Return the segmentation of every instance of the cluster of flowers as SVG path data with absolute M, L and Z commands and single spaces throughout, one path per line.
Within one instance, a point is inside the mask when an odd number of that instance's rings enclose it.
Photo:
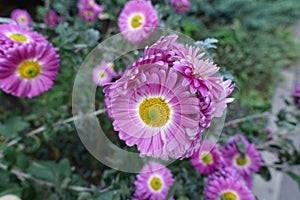
M 174 158 L 185 158 L 191 156 L 195 151 L 199 149 L 203 131 L 210 127 L 211 122 L 214 117 L 221 117 L 229 102 L 234 100 L 231 98 L 227 98 L 232 92 L 235 87 L 231 80 L 224 81 L 222 76 L 216 76 L 219 69 L 210 59 L 203 60 L 204 54 L 199 53 L 200 49 L 190 46 L 186 46 L 176 43 L 178 35 L 170 35 L 166 37 L 162 37 L 155 43 L 149 47 L 145 48 L 143 56 L 133 63 L 131 67 L 115 82 L 108 85 L 104 88 L 106 107 L 109 115 L 113 120 L 114 130 L 118 132 L 120 139 L 124 140 L 129 147 L 136 144 L 141 156 L 150 156 L 163 159 Z
M 79 14 L 84 20 L 89 21 L 95 21 L 98 17 L 100 13 L 101 13 L 103 9 L 102 6 L 101 6 L 94 1 L 96 0 L 79 0 L 77 3 L 78 11 L 79 9 Z
M 30 27 L 32 24 L 32 19 L 30 15 L 26 10 L 20 9 L 16 9 L 11 12 L 11 19 L 18 25 L 24 27 L 22 28 Z M 45 24 L 49 25 L 49 26 L 53 27 L 60 23 L 61 21 L 61 17 L 53 10 L 51 10 L 45 15 L 44 20 Z
M 255 146 L 247 141 L 246 138 L 240 135 L 237 135 L 224 146 L 218 146 L 215 142 L 209 141 L 202 142 L 200 149 L 189 159 L 191 163 L 200 174 L 207 175 L 205 183 L 206 183 L 204 191 L 205 199 L 212 200 L 222 199 L 227 200 L 255 200 L 255 197 L 251 191 L 252 181 L 252 172 L 258 172 L 262 165 L 262 161 L 259 153 Z M 165 198 L 174 180 L 169 169 L 158 163 L 150 162 L 143 167 L 134 184 L 135 186 L 135 191 L 132 200 L 155 199 L 159 200 Z M 243 143 L 246 152 L 240 152 L 238 145 L 239 141 Z
M 30 30 L 29 28 L 25 29 L 20 26 L 11 24 L 2 24 L 0 27 L 0 89 L 7 93 L 17 96 L 31 98 L 36 96 L 46 91 L 51 88 L 58 72 L 59 66 L 59 57 L 54 47 L 40 34 Z
M 206 141 L 202 143 L 199 150 L 191 157 L 190 162 L 200 174 L 209 175 L 206 182 L 207 186 L 204 192 L 207 199 L 212 200 L 223 197 L 224 200 L 229 199 L 233 200 L 240 199 L 254 200 L 255 198 L 250 190 L 252 186 L 252 172 L 258 172 L 263 163 L 259 152 L 256 148 L 254 144 L 249 143 L 245 137 L 241 135 L 237 135 L 229 141 L 225 146 L 219 146 L 215 143 L 211 141 Z M 239 143 L 243 146 L 243 150 L 240 149 Z
M 297 85 L 296 83 L 295 90 L 292 95 L 294 97 L 295 103 L 300 109 L 300 83 L 298 83 Z

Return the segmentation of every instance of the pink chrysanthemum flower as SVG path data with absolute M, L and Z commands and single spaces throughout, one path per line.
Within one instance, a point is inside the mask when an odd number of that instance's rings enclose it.
M 138 45 L 142 44 L 151 37 L 156 30 L 159 25 L 159 21 L 157 13 L 153 6 L 152 7 L 151 1 L 139 0 L 129 0 L 125 5 L 122 11 L 119 16 L 118 23 L 119 29 L 123 36 L 129 41 L 134 44 Z
M 10 24 L 2 24 L 4 25 L 0 25 L 0 34 L 3 39 L 3 36 L 7 40 L 12 44 L 22 44 L 35 42 L 38 43 L 48 43 L 48 41 L 41 35 L 33 31 L 27 30 L 19 26 Z M 1 41 L 1 37 L 0 39 Z
M 106 106 L 109 111 L 110 116 L 113 120 L 114 129 L 119 132 L 119 137 L 126 142 L 128 146 L 136 145 L 142 156 L 152 156 L 157 158 L 168 159 L 168 157 L 177 158 L 181 158 L 188 149 L 192 141 L 189 136 L 189 133 L 198 131 L 199 109 L 198 105 L 199 103 L 198 98 L 192 95 L 188 87 L 181 84 L 183 77 L 172 69 L 165 65 L 153 64 L 148 64 L 130 70 L 113 84 L 104 89 L 106 97 Z
M 79 15 L 86 21 L 94 21 L 98 18 L 99 14 L 103 11 L 103 8 L 93 0 L 79 0 L 77 4 L 77 6 L 79 10 Z
M 256 148 L 254 144 L 249 143 L 245 137 L 241 135 L 237 135 L 228 143 L 222 148 L 222 154 L 225 160 L 229 166 L 232 166 L 237 169 L 238 172 L 243 176 L 247 176 L 251 175 L 251 172 L 258 172 L 260 168 L 262 165 L 262 160 L 259 152 Z M 237 143 L 239 139 L 243 144 L 245 148 L 245 153 L 244 155 L 240 152 Z
M 170 4 L 174 7 L 175 11 L 180 14 L 189 11 L 189 10 L 191 6 L 191 2 L 190 4 L 189 0 L 170 0 Z
M 179 54 L 180 60 L 174 63 L 174 68 L 181 73 L 186 77 L 184 84 L 189 84 L 195 92 L 198 91 L 203 95 L 207 95 L 207 91 L 211 91 L 214 97 L 218 98 L 223 88 L 220 84 L 222 83 L 222 76 L 215 76 L 219 69 L 211 60 L 203 60 L 204 53 L 199 54 L 200 48 L 195 48 L 191 46 L 186 46 L 185 48 L 181 48 L 176 52 Z
M 11 12 L 11 16 L 10 16 L 12 20 L 14 20 L 18 25 L 28 27 L 26 26 L 31 26 L 32 22 L 32 19 L 30 15 L 26 10 L 20 9 L 16 9 Z
M 44 19 L 44 22 L 48 25 L 52 27 L 54 27 L 61 22 L 61 18 L 54 10 L 50 10 L 47 14 Z
M 199 53 L 200 49 L 189 46 L 184 47 L 186 48 L 180 47 L 175 51 L 178 58 L 179 58 L 174 64 L 173 68 L 184 75 L 185 77 L 183 84 L 186 85 L 191 85 L 192 91 L 198 94 L 198 97 L 206 102 L 212 102 L 205 105 L 210 105 L 209 109 L 210 113 L 209 117 L 205 116 L 209 123 L 212 117 L 220 117 L 223 115 L 223 111 L 227 108 L 227 103 L 233 102 L 234 98 L 227 98 L 232 92 L 234 90 L 235 84 L 232 84 L 232 80 L 223 81 L 223 76 L 217 76 L 216 73 L 220 70 L 212 61 L 203 59 L 204 54 Z
M 11 48 L 6 51 L 5 55 L 0 57 L 0 88 L 5 92 L 16 96 L 23 97 L 31 98 L 41 94 L 51 88 L 58 72 L 59 64 L 59 57 L 54 48 L 51 44 L 37 43 L 27 43 Z
M 116 72 L 114 70 L 114 64 L 112 63 L 108 63 L 104 61 L 102 61 L 98 66 L 93 69 L 93 81 L 99 86 L 103 86 L 108 83 L 112 81 L 113 78 L 117 76 Z
M 255 200 L 255 196 L 251 193 L 250 189 L 242 182 L 241 178 L 237 172 L 232 168 L 226 168 L 218 171 L 208 176 L 206 183 L 207 183 L 205 190 L 204 188 L 204 192 L 206 199 L 211 200 L 223 199 L 226 200 Z
M 169 169 L 159 163 L 151 161 L 145 165 L 139 175 L 137 175 L 137 178 L 134 184 L 135 186 L 135 192 L 133 197 L 132 200 L 143 200 L 147 199 L 156 200 L 161 200 L 165 198 L 168 193 L 169 188 L 170 188 L 174 181 L 174 180 L 171 173 Z M 173 199 L 173 197 L 169 199 Z
M 199 50 L 184 46 L 175 42 L 178 37 L 177 35 L 171 35 L 161 38 L 151 46 L 145 48 L 143 56 L 133 63 L 131 68 L 115 83 L 104 89 L 106 96 L 105 100 L 108 113 L 111 118 L 113 117 L 115 130 L 120 132 L 119 137 L 124 140 L 130 147 L 136 144 L 142 155 L 164 158 L 172 157 L 173 158 L 183 158 L 190 157 L 193 153 L 199 149 L 203 131 L 209 127 L 213 118 L 218 117 L 216 113 L 222 113 L 226 107 L 226 103 L 229 102 L 227 96 L 232 92 L 233 88 L 230 81 L 223 81 L 221 77 L 213 76 L 208 78 L 203 75 L 203 81 L 198 83 L 202 85 L 196 88 L 188 81 L 194 78 L 188 73 L 184 73 L 191 68 L 186 67 L 200 62 L 199 59 L 204 55 L 198 56 Z M 163 73 L 172 72 L 173 76 L 180 79 L 176 83 L 171 85 L 178 87 L 177 83 L 189 93 L 189 98 L 193 100 L 193 107 L 197 102 L 197 115 L 188 115 L 194 119 L 188 123 L 190 123 L 189 127 L 183 125 L 176 119 L 178 124 L 174 126 L 180 127 L 181 129 L 176 128 L 176 132 L 171 127 L 170 132 L 180 133 L 179 135 L 175 134 L 169 138 L 169 133 L 160 132 L 156 137 L 152 137 L 156 132 L 150 129 L 145 133 L 147 129 L 135 128 L 135 131 L 128 129 L 130 125 L 125 126 L 125 121 L 116 122 L 123 119 L 119 114 L 113 112 L 113 108 L 119 108 L 117 98 L 121 99 L 119 94 L 125 95 L 132 94 L 127 90 L 138 92 L 139 96 L 141 93 L 137 88 L 142 88 L 141 84 L 145 85 L 150 80 L 165 88 L 166 83 L 161 81 L 166 79 L 172 81 L 170 78 L 156 78 L 162 76 L 159 74 L 153 75 L 149 72 L 152 65 L 154 70 L 153 73 L 157 71 L 156 67 L 161 66 L 159 71 L 167 71 Z M 169 117 L 163 118 L 156 110 L 163 128 L 163 123 L 168 121 Z M 206 74 L 211 72 L 208 70 L 217 71 L 217 67 L 213 65 L 208 65 Z M 166 138 L 158 135 L 168 136 L 168 139 L 178 138 L 170 143 Z M 132 98 L 123 104 L 132 104 Z M 135 115 L 127 113 L 123 116 L 135 116 Z M 172 144 L 176 145 L 180 144 L 176 150 Z M 174 66 L 179 63 L 185 63 L 180 66 Z M 141 126 L 150 125 L 141 122 Z M 166 111 L 162 108 L 160 114 Z M 123 127 L 121 127 L 116 123 L 121 123 Z M 173 92 L 169 95 L 178 95 Z M 147 95 L 143 90 L 142 95 Z M 195 112 L 193 109 L 187 112 Z M 133 121 L 130 117 L 127 121 Z M 147 134 L 152 132 L 151 137 Z M 197 124 L 191 126 L 192 122 Z M 154 138 L 155 143 L 151 142 Z M 154 79 L 148 79 L 152 76 Z M 134 121 L 135 125 L 139 124 Z M 135 132 L 140 129 L 139 133 Z M 126 109 L 128 113 L 130 109 Z M 119 120 L 114 116 L 118 116 Z M 139 139 L 142 135 L 143 139 Z M 164 99 L 167 97 L 160 97 Z M 170 88 L 174 92 L 174 89 Z M 162 93 L 166 96 L 171 97 Z M 182 111 L 179 116 L 183 113 Z
M 200 146 L 199 150 L 195 153 L 192 156 L 190 160 L 191 163 L 200 174 L 210 174 L 212 173 L 222 166 L 223 166 L 223 161 L 221 157 L 221 153 L 218 150 L 217 144 L 215 142 L 209 141 L 204 141 Z

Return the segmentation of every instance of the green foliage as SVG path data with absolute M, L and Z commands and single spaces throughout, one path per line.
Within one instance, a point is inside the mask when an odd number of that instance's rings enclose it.
M 50 7 L 59 13 L 63 18 L 63 22 L 54 28 L 44 26 L 40 24 L 48 10 L 38 5 L 34 28 L 46 37 L 58 50 L 60 57 L 60 69 L 53 88 L 40 96 L 33 99 L 26 99 L 13 97 L 0 92 L 0 131 L 0 196 L 7 194 L 15 194 L 25 199 L 76 199 L 80 200 L 95 199 L 103 200 L 120 199 L 128 199 L 134 192 L 134 182 L 136 174 L 122 173 L 104 166 L 89 154 L 77 136 L 73 123 L 66 124 L 56 123 L 72 116 L 72 87 L 76 73 L 83 60 L 98 43 L 118 32 L 117 17 L 127 0 L 101 1 L 105 13 L 109 17 L 93 22 L 85 22 L 77 15 L 76 0 L 67 1 L 63 0 L 52 0 Z M 300 55 L 299 44 L 292 40 L 290 24 L 300 17 L 300 5 L 297 0 L 263 0 L 259 1 L 247 0 L 193 0 L 191 11 L 178 16 L 169 4 L 169 0 L 164 1 L 152 1 L 158 11 L 161 26 L 180 31 L 196 40 L 203 40 L 215 61 L 220 67 L 225 79 L 234 79 L 237 85 L 237 90 L 234 94 L 236 101 L 236 107 L 229 111 L 231 117 L 237 118 L 242 114 L 250 115 L 252 110 L 269 110 L 271 98 L 274 86 L 280 79 L 279 72 L 283 67 L 291 65 Z M 262 149 L 277 153 L 279 159 L 276 165 L 300 166 L 300 153 L 289 138 L 283 138 L 272 141 L 265 130 L 266 120 L 255 120 L 249 119 L 237 125 L 226 129 L 219 143 L 226 143 L 229 137 L 238 133 L 244 135 L 253 143 Z M 180 200 L 197 199 L 204 199 L 203 194 L 205 176 L 201 175 L 190 165 L 189 160 L 184 160 L 176 162 L 169 166 L 174 176 L 175 182 L 168 195 Z M 278 114 L 277 125 L 282 129 L 290 131 L 299 126 L 300 116 L 293 116 L 290 112 L 282 111 Z M 99 120 L 109 139 L 119 146 L 125 146 L 112 129 L 111 120 L 105 115 L 100 115 Z M 96 94 L 96 107 L 103 108 L 103 94 L 100 87 Z M 258 173 L 266 180 L 270 180 L 271 176 L 268 167 L 263 166 Z M 246 152 L 243 144 L 240 140 L 237 145 L 241 153 Z M 299 176 L 291 172 L 287 173 L 299 184 Z M 204 38 L 216 38 L 218 43 L 205 41 Z M 41 127 L 44 129 L 38 134 L 28 134 Z M 131 151 L 137 151 L 133 148 L 125 147 Z M 127 64 L 120 63 L 119 69 Z

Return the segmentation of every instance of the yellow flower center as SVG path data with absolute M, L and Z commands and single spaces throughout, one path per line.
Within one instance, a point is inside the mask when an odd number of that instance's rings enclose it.
M 131 18 L 131 26 L 135 29 L 141 27 L 143 25 L 142 20 L 143 22 L 143 17 L 140 15 L 137 14 L 135 15 Z
M 213 158 L 211 154 L 209 153 L 202 153 L 201 156 L 201 158 L 200 158 L 204 164 L 211 164 L 213 162 Z
M 222 199 L 225 200 L 237 200 L 237 195 L 232 192 L 228 191 L 229 192 L 224 192 L 222 195 Z
M 235 160 L 236 160 L 237 165 L 242 166 L 244 166 L 248 164 L 249 160 L 248 161 L 247 157 L 239 155 L 240 156 L 237 156 Z
M 158 177 L 153 177 L 150 181 L 150 185 L 153 190 L 156 191 L 160 190 L 162 188 L 163 184 L 160 178 Z
M 91 17 L 93 15 L 92 11 L 87 10 L 86 12 L 85 10 L 85 13 L 87 17 Z
M 36 77 L 40 74 L 41 68 L 40 64 L 37 61 L 27 60 L 23 62 L 22 62 L 18 68 L 17 70 L 19 75 L 23 78 L 26 79 L 32 79 Z
M 23 16 L 21 16 L 18 18 L 20 22 L 25 22 L 26 20 L 27 19 Z
M 115 66 L 114 63 L 109 63 L 109 67 L 112 69 L 114 69 Z
M 28 41 L 28 37 L 23 34 L 19 33 L 12 33 L 14 34 L 10 34 L 9 37 L 10 38 L 15 41 L 18 42 L 27 42 Z
M 145 124 L 154 127 L 161 127 L 165 125 L 168 121 L 170 117 L 170 109 L 166 102 L 161 98 L 149 98 L 147 99 L 146 99 L 140 104 L 139 109 L 139 114 L 141 118 Z
M 106 77 L 106 73 L 105 72 L 101 72 L 100 74 L 100 78 L 102 78 Z

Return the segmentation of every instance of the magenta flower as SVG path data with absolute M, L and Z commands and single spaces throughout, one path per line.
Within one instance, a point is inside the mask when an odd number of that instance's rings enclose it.
M 170 3 L 177 13 L 182 14 L 180 13 L 184 13 L 188 11 L 189 11 L 190 7 L 191 7 L 191 3 L 187 0 L 170 0 Z
M 100 13 L 101 13 L 103 9 L 102 6 L 98 5 L 94 0 L 79 0 L 77 4 L 77 6 L 79 10 L 79 15 L 86 21 L 95 21 L 98 17 Z
M 260 168 L 262 165 L 262 160 L 259 152 L 256 148 L 254 144 L 249 143 L 245 137 L 241 135 L 236 135 L 233 139 L 222 148 L 222 154 L 225 160 L 229 166 L 233 166 L 242 176 L 247 176 L 251 175 L 251 172 L 258 172 Z M 237 144 L 238 140 L 239 140 L 244 144 L 245 150 L 245 154 L 243 155 L 239 150 Z
M 223 166 L 223 160 L 219 151 L 216 143 L 211 141 L 204 141 L 200 146 L 199 150 L 195 153 L 192 156 L 190 160 L 191 163 L 200 174 L 210 174 L 217 170 L 219 168 Z
M 151 1 L 139 0 L 129 0 L 125 5 L 119 16 L 118 21 L 119 30 L 124 37 L 129 41 L 134 44 L 138 45 L 142 44 L 150 38 L 154 33 L 159 25 L 159 21 L 157 13 L 153 6 L 152 7 Z
M 138 175 L 136 180 L 134 184 L 135 186 L 135 192 L 133 198 L 132 196 L 132 200 L 143 200 L 147 199 L 156 200 L 161 200 L 165 198 L 168 193 L 169 188 L 170 188 L 174 181 L 174 180 L 171 173 L 169 169 L 159 163 L 151 161 L 145 165 L 141 171 L 142 172 Z M 173 199 L 173 197 L 169 199 Z
M 189 137 L 189 132 L 196 132 L 198 129 L 199 112 L 198 99 L 190 93 L 188 87 L 181 84 L 183 77 L 172 69 L 165 65 L 151 64 L 133 68 L 127 72 L 118 80 L 113 84 L 104 89 L 106 100 L 106 106 L 113 121 L 115 131 L 119 131 L 119 137 L 126 142 L 128 146 L 136 145 L 142 156 L 150 156 L 158 158 L 168 159 L 168 157 L 177 158 L 182 157 L 189 147 L 192 141 Z
M 47 14 L 44 19 L 44 22 L 48 25 L 52 27 L 54 27 L 61 22 L 61 18 L 54 10 L 50 10 Z
M 113 68 L 114 68 L 114 64 L 112 63 L 108 63 L 104 61 L 98 65 L 98 66 L 93 69 L 93 81 L 99 86 L 103 86 L 110 82 L 111 82 L 114 77 L 118 76 L 116 72 L 115 72 Z
M 58 72 L 59 64 L 59 57 L 54 48 L 51 44 L 37 43 L 24 43 L 24 44 L 11 48 L 6 51 L 5 55 L 0 56 L 0 88 L 5 92 L 11 94 L 15 96 L 31 98 L 37 96 L 46 91 L 50 89 L 53 85 L 55 79 Z
M 8 41 L 5 43 L 9 44 L 8 43 L 12 44 L 9 46 L 8 44 L 7 48 L 11 47 L 13 45 L 18 45 L 27 43 L 31 43 L 35 42 L 38 43 L 42 43 L 46 44 L 49 42 L 41 35 L 33 31 L 25 29 L 19 26 L 11 24 L 2 24 L 4 25 L 0 25 L 0 40 L 3 40 L 4 38 Z
M 208 176 L 206 183 L 207 183 L 205 190 L 204 188 L 204 194 L 207 200 L 212 200 L 222 199 L 227 200 L 255 200 L 255 196 L 251 193 L 250 189 L 243 183 L 238 173 L 232 168 L 227 168 L 220 170 Z
M 123 76 L 114 83 L 104 88 L 106 107 L 109 115 L 113 120 L 114 129 L 119 132 L 119 137 L 126 142 L 128 146 L 136 145 L 142 156 L 150 156 L 163 159 L 174 158 L 184 158 L 189 157 L 199 149 L 203 131 L 209 127 L 213 118 L 219 113 L 223 114 L 224 109 L 229 101 L 227 97 L 232 91 L 231 81 L 223 81 L 221 77 L 212 75 L 219 69 L 214 65 L 210 64 L 205 64 L 200 59 L 204 55 L 198 54 L 199 50 L 191 47 L 185 47 L 180 44 L 175 43 L 178 35 L 171 35 L 161 38 L 151 46 L 145 48 L 143 56 L 133 63 L 131 68 L 127 70 Z M 196 77 L 189 73 L 185 73 L 190 70 L 201 71 L 202 80 L 198 82 L 200 75 Z M 193 85 L 192 81 L 200 83 Z M 176 65 L 179 63 L 185 63 L 182 65 Z M 197 65 L 200 63 L 204 64 L 201 66 Z
M 26 10 L 20 9 L 16 9 L 11 12 L 11 16 L 10 16 L 12 20 L 14 20 L 18 25 L 28 27 L 26 26 L 31 26 L 32 22 L 32 19 L 30 15 Z

